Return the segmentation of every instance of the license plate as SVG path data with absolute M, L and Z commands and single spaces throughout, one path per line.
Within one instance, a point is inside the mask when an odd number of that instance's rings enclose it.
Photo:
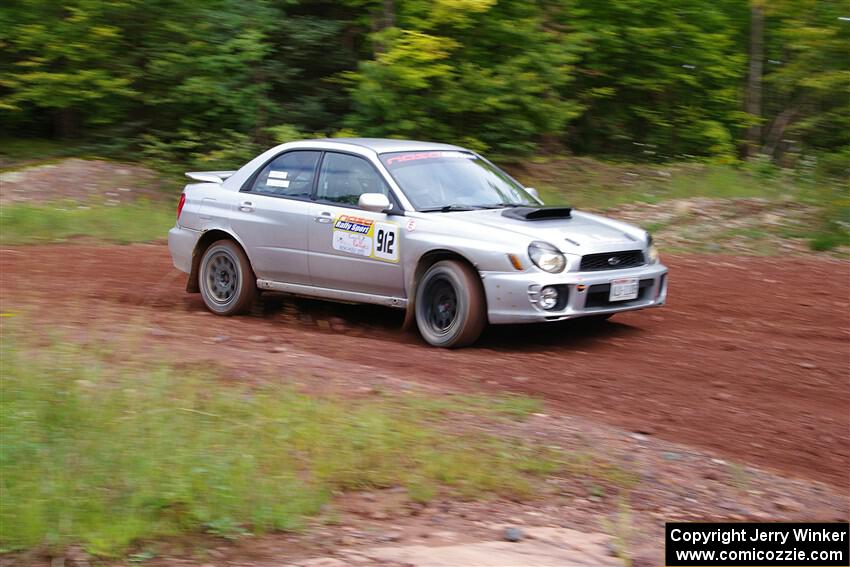
M 636 299 L 638 295 L 639 287 L 639 283 L 637 278 L 624 278 L 620 279 L 612 280 L 610 286 L 609 301 L 612 302 Z

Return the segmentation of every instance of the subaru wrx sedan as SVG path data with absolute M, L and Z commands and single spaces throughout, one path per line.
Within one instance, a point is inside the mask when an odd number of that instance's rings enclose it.
M 193 172 L 179 201 L 177 223 L 169 232 L 169 246 L 175 267 L 189 274 L 187 292 L 199 292 L 209 310 L 218 315 L 234 315 L 249 310 L 259 291 L 270 290 L 341 302 L 378 304 L 406 310 L 406 323 L 415 324 L 425 341 L 437 347 L 460 347 L 475 343 L 486 325 L 554 321 L 582 317 L 606 318 L 615 313 L 664 305 L 667 291 L 667 268 L 661 264 L 650 234 L 638 227 L 563 206 L 545 207 L 534 189 L 525 187 L 476 152 L 448 144 L 382 139 L 326 139 L 292 142 L 272 148 L 235 171 Z

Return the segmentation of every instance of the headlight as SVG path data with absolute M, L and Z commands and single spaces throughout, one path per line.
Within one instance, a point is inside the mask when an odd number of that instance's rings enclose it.
M 657 264 L 659 261 L 659 254 L 654 242 L 652 235 L 648 232 L 646 233 L 647 241 L 648 263 L 651 264 Z
M 529 257 L 536 266 L 545 271 L 552 273 L 558 273 L 564 270 L 566 264 L 566 260 L 563 254 L 554 246 L 548 243 L 540 241 L 535 241 L 530 244 L 528 248 Z
M 648 258 L 650 264 L 657 264 L 659 261 L 659 254 L 657 249 L 655 245 L 651 244 L 648 249 Z
M 649 264 L 657 264 L 659 261 L 659 254 L 657 249 L 653 242 L 653 238 L 651 234 L 647 233 L 647 242 L 648 260 Z

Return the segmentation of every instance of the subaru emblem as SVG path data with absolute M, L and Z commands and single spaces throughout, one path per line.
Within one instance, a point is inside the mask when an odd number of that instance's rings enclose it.
M 609 257 L 607 261 L 609 265 L 614 266 L 618 265 L 621 261 L 621 259 L 617 256 L 611 256 L 613 257 Z

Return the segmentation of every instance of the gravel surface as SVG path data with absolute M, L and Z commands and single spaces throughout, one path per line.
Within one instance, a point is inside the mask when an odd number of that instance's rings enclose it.
M 343 305 L 265 295 L 250 316 L 226 319 L 208 314 L 198 296 L 184 293 L 185 276 L 174 269 L 164 245 L 103 246 L 56 245 L 7 248 L 0 251 L 0 296 L 5 326 L 58 328 L 70 339 L 82 342 L 109 341 L 127 357 L 165 354 L 186 365 L 215 363 L 230 380 L 285 380 L 307 390 L 365 396 L 408 391 L 437 395 L 520 392 L 542 398 L 545 410 L 522 422 L 482 423 L 474 416 L 459 419 L 457 426 L 483 428 L 598 458 L 637 475 L 638 483 L 629 491 L 590 475 L 566 474 L 550 479 L 542 500 L 530 502 L 461 502 L 440 498 L 423 507 L 396 490 L 339 496 L 328 516 L 318 518 L 304 534 L 258 536 L 237 542 L 182 540 L 160 543 L 150 565 L 266 565 L 330 555 L 347 564 L 358 563 L 363 549 L 378 546 L 443 545 L 504 540 L 509 527 L 524 535 L 537 526 L 609 533 L 635 565 L 660 565 L 664 520 L 847 520 L 850 479 L 850 336 L 847 287 L 850 263 L 829 259 L 716 256 L 667 256 L 671 272 L 670 303 L 666 308 L 619 315 L 604 324 L 573 323 L 490 329 L 477 347 L 451 352 L 427 347 L 417 336 L 400 332 L 401 314 L 388 309 Z
M 264 296 L 253 316 L 224 319 L 207 313 L 198 295 L 185 294 L 185 276 L 173 268 L 165 245 L 104 246 L 57 245 L 3 250 L 1 261 L 3 306 L 29 305 L 43 322 L 77 323 L 82 333 L 143 322 L 152 328 L 149 347 L 166 346 L 190 359 L 213 360 L 241 376 L 250 376 L 255 368 L 335 371 L 348 365 L 371 368 L 360 386 L 390 378 L 443 387 L 488 392 L 519 392 L 541 397 L 554 409 L 640 433 L 690 445 L 795 476 L 825 482 L 846 490 L 850 484 L 850 370 L 848 287 L 850 263 L 837 260 L 745 257 L 671 256 L 664 258 L 671 270 L 669 304 L 664 308 L 617 315 L 607 323 L 593 326 L 581 321 L 533 326 L 491 327 L 476 347 L 452 351 L 427 348 L 418 336 L 400 332 L 401 313 L 384 309 Z

